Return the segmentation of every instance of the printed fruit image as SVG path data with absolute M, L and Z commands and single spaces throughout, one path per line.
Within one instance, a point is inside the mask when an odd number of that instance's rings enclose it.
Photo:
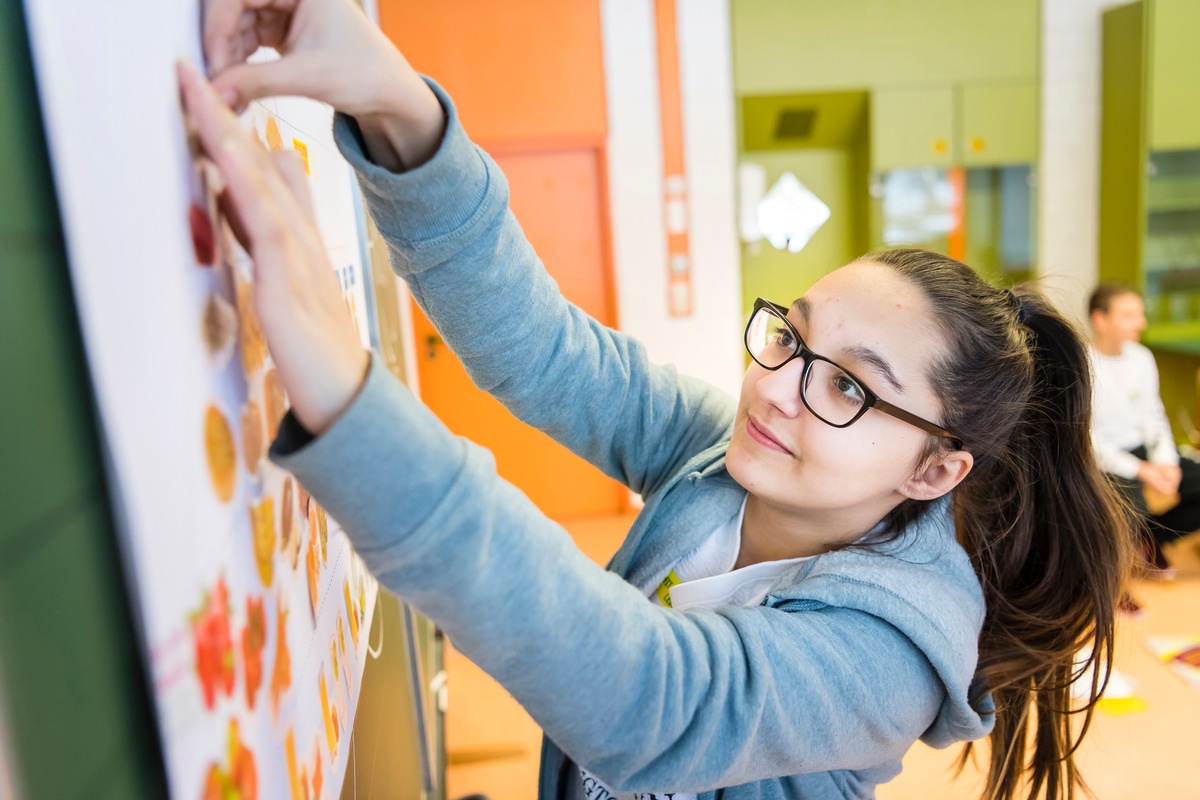
M 262 415 L 258 405 L 252 399 L 248 399 L 242 410 L 241 422 L 242 426 L 243 458 L 247 471 L 253 475 L 256 471 L 259 463 L 263 457 L 265 449 Z
M 215 405 L 210 405 L 206 411 L 205 424 L 205 442 L 208 465 L 215 492 L 221 501 L 228 502 L 233 496 L 236 478 L 236 453 L 232 433 L 225 417 Z
M 213 763 L 206 777 L 206 784 L 203 796 L 204 800 L 257 800 L 257 771 L 253 754 L 240 740 L 236 719 L 231 720 L 227 740 L 227 756 L 228 768 L 224 769 Z
M 337 747 L 337 727 L 336 712 L 330 704 L 324 670 L 319 676 L 319 693 L 327 741 L 331 759 L 336 759 Z
M 351 593 L 349 580 L 344 581 L 344 597 L 350 628 L 352 640 L 356 649 L 358 645 L 359 631 L 359 621 L 357 611 L 353 602 Z
M 282 150 L 282 137 L 279 130 L 277 122 L 273 116 L 269 116 L 266 123 L 265 136 L 266 144 L 271 151 L 278 151 Z
M 256 800 L 257 794 L 257 772 L 254 757 L 250 750 L 241 742 L 236 720 L 231 720 L 228 735 L 229 761 L 231 769 L 231 782 L 236 791 L 238 800 Z
M 214 708 L 218 692 L 231 697 L 235 684 L 233 644 L 231 638 L 227 589 L 223 578 L 219 578 L 212 591 L 206 592 L 201 609 L 192 614 L 190 620 L 193 635 L 196 673 L 200 681 L 205 707 L 210 710 Z
M 270 694 L 273 713 L 277 720 L 282 695 L 291 686 L 290 654 L 287 642 L 286 622 L 287 612 L 280 597 L 277 602 L 276 650 L 274 660 L 273 673 L 270 686 Z
M 317 538 L 315 532 L 310 534 L 306 551 L 306 570 L 311 612 L 314 623 L 316 622 L 316 609 L 318 605 L 318 597 L 319 569 L 316 545 Z
M 189 208 L 188 219 L 196 261 L 199 266 L 212 266 L 215 262 L 215 237 L 211 219 L 207 211 L 197 203 L 192 203 Z
M 328 523 L 324 509 L 314 501 L 310 500 L 308 508 L 309 527 L 319 546 L 319 552 L 322 562 L 327 562 Z
M 211 765 L 206 777 L 206 783 L 202 796 L 203 800 L 225 800 L 225 787 L 227 783 L 227 779 L 222 773 L 220 769 L 216 764 Z
M 285 756 L 291 796 L 292 800 L 304 800 L 306 793 L 301 787 L 301 777 L 299 773 L 296 753 L 294 731 L 289 727 L 285 739 Z
M 243 367 L 248 380 L 262 365 L 267 349 L 254 306 L 253 288 L 250 282 L 235 275 L 235 301 L 239 322 L 238 329 L 242 352 Z
M 207 351 L 218 366 L 224 366 L 232 355 L 237 338 L 237 315 L 232 305 L 218 294 L 210 294 L 206 301 L 202 319 L 202 337 Z
M 265 587 L 270 587 L 273 576 L 275 538 L 275 524 L 273 508 L 273 498 L 267 497 L 257 504 L 250 506 L 249 511 L 256 566 Z
M 286 395 L 277 372 L 273 367 L 264 375 L 264 399 L 268 436 L 269 441 L 274 441 L 278 432 L 279 425 L 287 411 L 287 404 Z
M 314 798 L 321 798 L 321 789 L 323 785 L 322 770 L 322 762 L 319 743 L 314 742 L 314 760 L 312 784 Z
M 262 654 L 266 638 L 264 605 L 262 597 L 254 599 L 247 597 L 247 621 L 241 636 L 247 705 L 252 711 L 255 706 L 257 692 L 262 682 Z
M 295 503 L 293 498 L 295 481 L 290 475 L 284 480 L 281 508 L 281 549 L 288 563 L 295 569 L 298 564 L 301 536 L 301 530 L 296 518 Z

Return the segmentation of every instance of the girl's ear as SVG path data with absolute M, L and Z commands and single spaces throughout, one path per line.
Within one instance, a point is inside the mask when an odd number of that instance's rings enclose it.
M 973 456 L 969 452 L 959 450 L 934 456 L 900 487 L 900 492 L 910 499 L 921 500 L 931 500 L 943 496 L 954 488 L 967 476 L 973 465 Z

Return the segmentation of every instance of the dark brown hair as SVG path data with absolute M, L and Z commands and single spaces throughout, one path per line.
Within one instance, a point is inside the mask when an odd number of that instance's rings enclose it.
M 974 459 L 973 469 L 952 494 L 958 536 L 980 579 L 986 604 L 976 676 L 996 705 L 985 797 L 1006 800 L 1020 797 L 1073 798 L 1077 785 L 1087 791 L 1072 757 L 1086 731 L 1113 659 L 1115 609 L 1129 567 L 1132 538 L 1122 504 L 1098 466 L 1090 439 L 1091 395 L 1089 364 L 1084 343 L 1072 325 L 1041 295 L 1025 285 L 1010 291 L 989 286 L 970 268 L 951 258 L 922 250 L 904 249 L 869 254 L 863 260 L 890 266 L 921 289 L 947 342 L 947 355 L 934 363 L 927 378 L 940 399 L 943 426 L 960 436 Z M 923 505 L 910 500 L 893 511 L 893 529 L 921 514 Z M 1090 686 L 1090 701 L 1073 707 L 1070 685 L 1078 679 Z M 1072 738 L 1072 714 L 1084 714 L 1078 737 Z M 948 445 L 931 437 L 926 457 Z M 960 763 L 965 764 L 972 751 L 969 743 Z
M 1112 298 L 1129 294 L 1138 294 L 1135 290 L 1126 284 L 1115 282 L 1106 282 L 1097 286 L 1090 296 L 1088 310 L 1089 316 L 1097 310 L 1107 314 L 1110 310 Z

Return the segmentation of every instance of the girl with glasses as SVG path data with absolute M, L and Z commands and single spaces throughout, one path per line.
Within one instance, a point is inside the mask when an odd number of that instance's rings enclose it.
M 1114 606 L 1126 566 L 1126 523 L 1092 457 L 1086 355 L 1075 332 L 1038 294 L 995 290 L 952 259 L 920 250 L 873 253 L 828 274 L 801 297 L 760 301 L 745 333 L 751 361 L 738 400 L 648 361 L 640 344 L 595 322 L 562 298 L 508 210 L 505 176 L 467 137 L 445 92 L 421 78 L 348 0 L 210 0 L 203 34 L 213 85 L 181 66 L 184 100 L 226 182 L 228 206 L 256 267 L 256 301 L 261 324 L 293 405 L 271 452 L 341 523 L 376 577 L 444 627 L 459 648 L 503 684 L 545 730 L 541 798 L 866 798 L 900 771 L 902 756 L 918 738 L 937 747 L 989 738 L 987 797 L 1070 797 L 1077 783 L 1071 684 L 1082 675 L 1092 700 L 1078 705 L 1087 720 L 1101 686 L 1092 667 L 1112 660 Z M 248 140 L 227 107 L 274 94 L 305 94 L 337 107 L 335 138 L 356 171 L 395 268 L 474 379 L 516 413 L 641 494 L 646 505 L 606 571 L 595 566 L 516 489 L 497 478 L 488 452 L 454 436 L 358 343 L 308 211 L 302 174 Z M 260 43 L 282 52 L 276 63 L 243 63 Z

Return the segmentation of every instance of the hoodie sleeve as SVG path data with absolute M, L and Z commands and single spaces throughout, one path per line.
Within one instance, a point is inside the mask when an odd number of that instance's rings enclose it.
M 529 243 L 508 206 L 508 185 L 496 163 L 466 137 L 450 98 L 433 81 L 429 82 L 448 115 L 447 132 L 431 161 L 401 175 L 384 170 L 367 159 L 356 123 L 346 116 L 335 116 L 334 134 L 340 150 L 355 169 L 371 215 L 388 246 L 393 267 L 478 387 L 496 397 L 517 417 L 547 434 L 639 493 L 648 493 L 689 457 L 720 440 L 732 423 L 733 399 L 701 381 L 678 375 L 673 367 L 653 366 L 638 341 L 604 326 L 564 299 Z
M 501 683 L 567 754 L 618 791 L 698 791 L 789 774 L 869 767 L 900 756 L 935 721 L 946 690 L 920 649 L 887 620 L 858 610 L 815 603 L 798 612 L 765 607 L 675 611 L 648 602 L 634 587 L 590 562 L 557 525 L 543 516 L 523 494 L 497 477 L 489 453 L 447 431 L 376 359 L 360 394 L 332 427 L 316 439 L 306 438 L 289 415 L 272 450 L 272 459 L 295 475 L 344 527 L 358 553 L 382 583 L 436 621 L 463 652 Z

